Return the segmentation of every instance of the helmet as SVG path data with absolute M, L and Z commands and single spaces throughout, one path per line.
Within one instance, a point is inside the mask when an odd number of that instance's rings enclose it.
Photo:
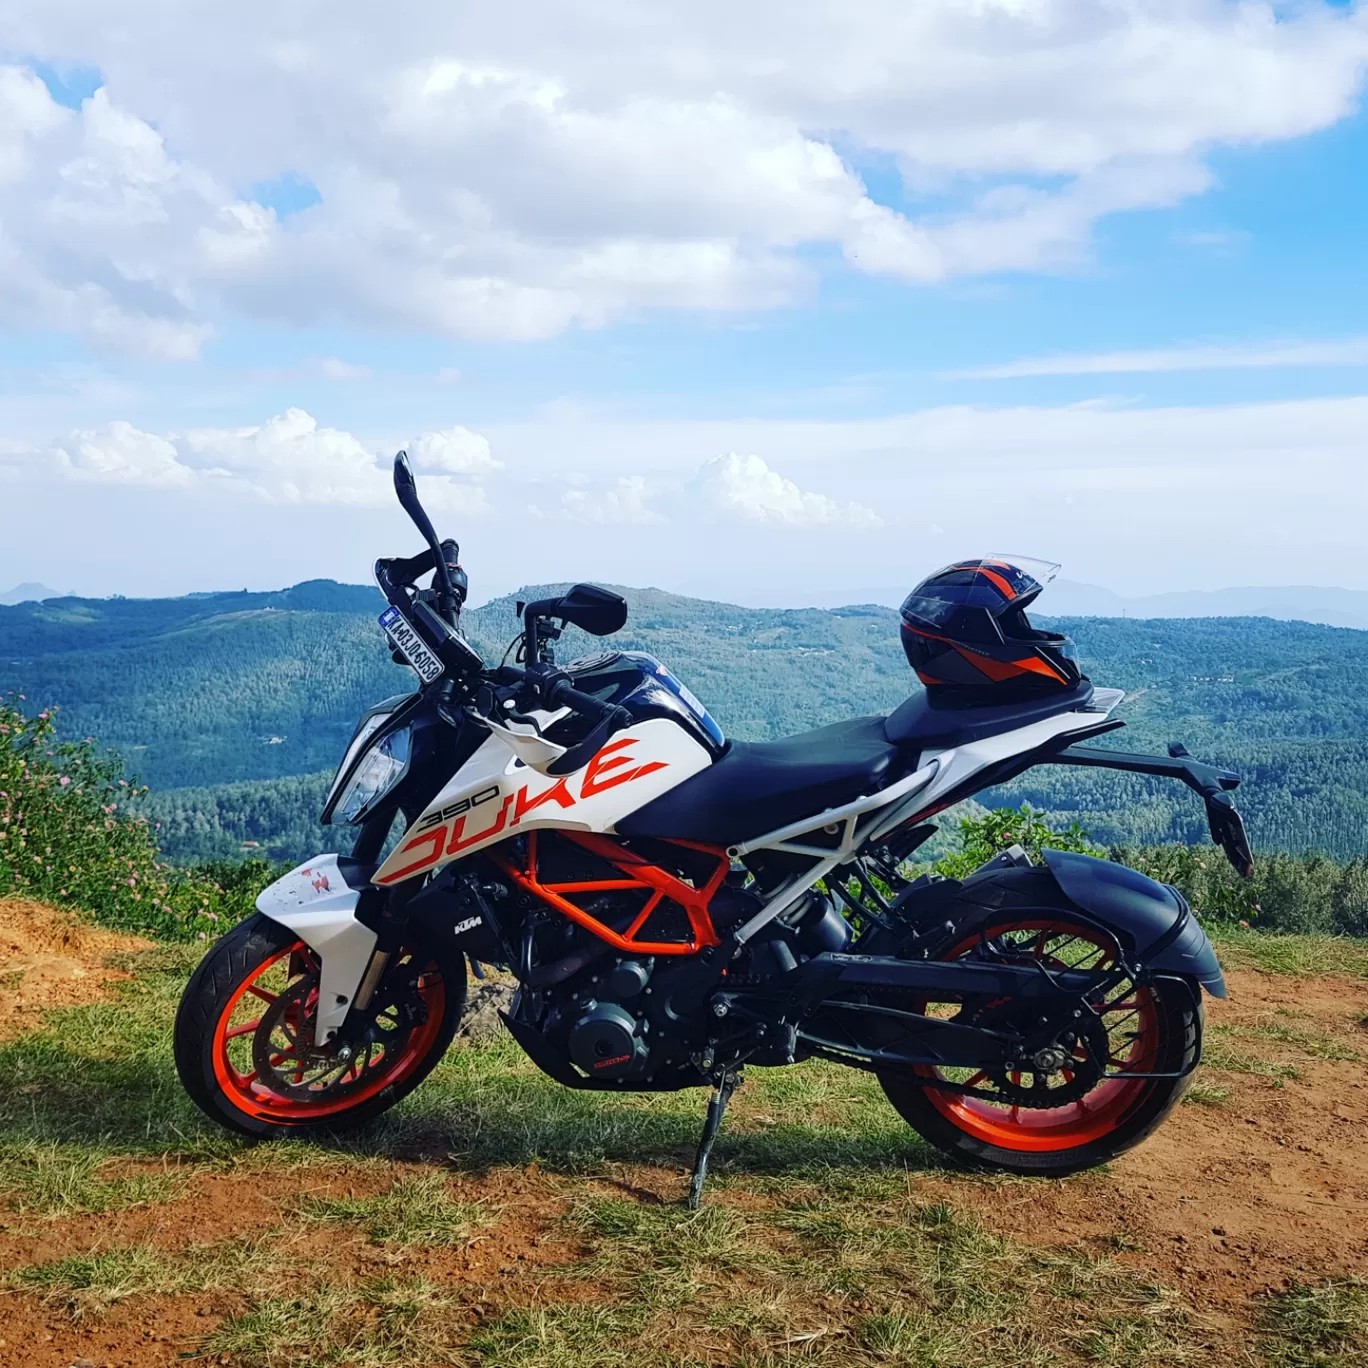
M 1033 629 L 1025 611 L 1059 567 L 1018 557 L 993 557 L 950 564 L 927 578 L 912 591 L 901 607 L 901 637 L 909 662 L 927 688 L 962 691 L 997 700 L 1016 695 L 1072 688 L 1082 680 L 1073 643 L 1067 636 Z

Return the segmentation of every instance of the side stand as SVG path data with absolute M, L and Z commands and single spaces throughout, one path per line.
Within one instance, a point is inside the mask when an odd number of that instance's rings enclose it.
M 696 1157 L 691 1179 L 687 1205 L 689 1210 L 699 1210 L 711 1151 L 720 1128 L 728 1103 L 740 1080 L 740 1069 L 723 1072 L 709 1103 L 702 1135 Z

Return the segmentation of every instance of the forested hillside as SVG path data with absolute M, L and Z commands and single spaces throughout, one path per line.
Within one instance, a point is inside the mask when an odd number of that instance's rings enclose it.
M 217 594 L 167 600 L 59 600 L 0 608 L 0 687 L 23 691 L 32 705 L 59 704 L 66 735 L 93 735 L 123 751 L 153 791 L 166 849 L 181 858 L 234 853 L 249 839 L 278 854 L 299 853 L 324 838 L 312 822 L 327 779 L 363 706 L 410 687 L 410 672 L 390 662 L 374 617 L 382 604 L 374 589 L 318 581 L 273 594 Z M 1077 618 L 1057 621 L 1078 640 L 1085 670 L 1097 681 L 1129 691 L 1121 713 L 1131 725 L 1109 744 L 1153 747 L 1181 737 L 1194 752 L 1240 769 L 1247 781 L 1239 796 L 1257 846 L 1287 849 L 1319 848 L 1342 857 L 1368 852 L 1368 632 L 1252 618 L 1160 620 Z M 613 643 L 649 651 L 668 662 L 708 704 L 730 735 L 754 739 L 784 735 L 836 719 L 891 709 L 916 686 L 898 645 L 895 612 L 878 606 L 825 610 L 756 610 L 627 588 L 632 617 Z M 1135 777 L 1041 768 L 1001 795 L 1074 816 L 1102 840 L 1161 840 L 1201 835 L 1201 807 L 1180 787 Z M 510 597 L 467 613 L 466 629 L 487 658 L 498 658 L 517 626 Z M 562 659 L 588 646 L 567 639 Z

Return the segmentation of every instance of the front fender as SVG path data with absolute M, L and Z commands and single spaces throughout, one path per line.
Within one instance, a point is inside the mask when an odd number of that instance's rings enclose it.
M 1126 950 L 1147 971 L 1174 974 L 1195 978 L 1213 997 L 1226 998 L 1227 989 L 1219 961 L 1206 933 L 1177 891 L 1121 864 L 1071 852 L 1048 849 L 1042 852 L 1047 866 L 1068 899 L 1115 932 Z
M 264 889 L 255 902 L 258 912 L 294 932 L 318 954 L 321 966 L 315 1044 L 323 1045 L 341 1028 L 373 953 L 378 935 L 358 920 L 355 912 L 366 880 L 352 861 L 341 861 L 337 854 L 322 854 L 292 870 Z

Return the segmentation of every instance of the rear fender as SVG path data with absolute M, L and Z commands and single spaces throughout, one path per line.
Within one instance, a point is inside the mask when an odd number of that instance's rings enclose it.
M 1042 852 L 1047 866 L 1066 897 L 1116 934 L 1129 958 L 1146 972 L 1194 978 L 1212 997 L 1227 997 L 1225 980 L 1215 952 L 1203 928 L 1177 891 L 1121 864 L 1076 853 L 1049 849 Z
M 369 882 L 365 875 L 374 866 L 364 867 L 333 854 L 323 854 L 295 868 L 262 891 L 256 902 L 258 912 L 292 931 L 318 954 L 321 966 L 315 1045 L 322 1045 L 340 1030 L 367 968 L 377 940 L 376 932 L 363 924 L 356 915 L 361 893 Z

